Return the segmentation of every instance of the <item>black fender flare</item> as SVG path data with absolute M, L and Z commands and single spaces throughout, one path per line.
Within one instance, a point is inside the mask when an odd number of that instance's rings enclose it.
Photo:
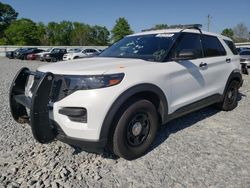
M 239 82 L 239 87 L 241 87 L 243 83 L 242 75 L 240 70 L 238 69 L 236 69 L 232 71 L 229 76 L 226 84 L 224 89 L 223 96 L 223 100 L 225 95 L 225 94 L 228 87 L 228 86 L 232 80 L 236 79 L 239 80 L 240 84 Z
M 157 86 L 153 84 L 144 83 L 146 84 L 142 84 L 136 85 L 128 89 L 124 92 L 114 101 L 105 117 L 105 118 L 102 125 L 100 133 L 99 140 L 106 139 L 104 140 L 108 140 L 108 138 L 112 125 L 114 119 L 116 114 L 122 105 L 131 97 L 139 93 L 144 92 L 151 92 L 157 95 L 160 100 L 161 104 L 162 104 L 163 112 L 161 115 L 162 121 L 165 122 L 167 117 L 168 111 L 168 103 L 165 95 L 163 91 Z

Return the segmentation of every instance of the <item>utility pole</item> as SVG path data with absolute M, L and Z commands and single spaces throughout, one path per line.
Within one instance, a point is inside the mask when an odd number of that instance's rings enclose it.
M 207 29 L 209 32 L 210 28 L 211 20 L 211 17 L 208 13 L 207 20 Z

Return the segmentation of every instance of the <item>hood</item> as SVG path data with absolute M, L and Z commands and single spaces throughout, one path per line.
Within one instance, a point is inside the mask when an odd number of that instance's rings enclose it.
M 40 67 L 36 70 L 43 72 L 51 72 L 55 74 L 76 75 L 86 75 L 99 74 L 103 74 L 108 71 L 117 72 L 123 72 L 128 68 L 139 66 L 143 66 L 148 65 L 153 63 L 155 62 L 150 62 L 139 59 L 116 58 L 99 57 L 96 57 L 94 58 L 87 58 L 68 61 L 56 63 L 48 64 Z

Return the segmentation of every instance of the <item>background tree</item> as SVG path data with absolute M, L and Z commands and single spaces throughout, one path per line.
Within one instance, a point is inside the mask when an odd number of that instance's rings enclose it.
M 154 30 L 167 29 L 168 27 L 168 25 L 166 24 L 156 24 L 155 26 L 148 29 L 144 29 L 141 31 L 147 31 Z
M 40 43 L 38 33 L 38 29 L 36 23 L 29 19 L 23 19 L 25 18 L 14 21 L 5 31 L 5 36 L 9 44 L 18 45 L 39 45 Z
M 51 45 L 55 45 L 59 42 L 57 42 L 58 38 L 58 23 L 54 22 L 49 22 L 46 28 L 46 35 L 48 39 L 48 44 Z
M 46 35 L 48 36 L 48 40 L 50 45 L 59 45 L 57 46 L 64 45 L 70 45 L 71 43 L 71 33 L 73 29 L 73 27 L 72 22 L 67 21 L 63 21 L 59 23 L 53 22 L 49 22 L 46 31 Z
M 82 46 L 88 45 L 90 42 L 90 37 L 91 27 L 89 25 L 77 22 L 74 22 L 73 25 L 73 29 L 71 33 L 71 45 Z
M 18 14 L 10 5 L 6 4 L 4 4 L 0 2 L 0 37 L 3 37 L 4 31 L 13 21 L 15 21 L 18 15 Z
M 156 24 L 152 29 L 158 30 L 159 29 L 167 29 L 168 27 L 168 25 L 166 24 Z
M 38 24 L 37 22 L 38 37 L 39 37 L 40 45 L 49 45 L 49 39 L 46 31 L 47 27 L 44 23 L 40 22 Z
M 249 37 L 249 33 L 248 29 L 244 23 L 240 23 L 236 25 L 233 29 L 234 34 L 235 38 L 235 41 L 238 42 L 244 42 L 248 41 Z
M 71 43 L 71 33 L 73 29 L 73 27 L 72 22 L 68 21 L 63 21 L 59 23 L 59 45 L 70 45 Z
M 99 46 L 107 45 L 109 41 L 109 36 L 110 34 L 106 27 L 104 27 L 96 25 L 91 28 L 91 45 L 101 45 Z
M 230 38 L 233 39 L 234 33 L 232 29 L 231 28 L 227 28 L 223 30 L 221 34 Z
M 112 34 L 112 41 L 115 42 L 116 42 L 121 39 L 125 36 L 133 33 L 133 31 L 132 31 L 128 22 L 125 18 L 118 18 L 120 19 L 116 20 L 116 23 L 111 32 Z

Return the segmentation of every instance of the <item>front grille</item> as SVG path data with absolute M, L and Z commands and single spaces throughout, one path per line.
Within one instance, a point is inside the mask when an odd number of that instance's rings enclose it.
M 51 91 L 49 97 L 51 102 L 56 102 L 66 97 L 69 93 L 68 94 L 68 90 L 64 77 L 61 75 L 54 75 L 54 79 L 52 85 Z M 30 90 L 33 95 L 35 89 L 39 83 L 43 73 L 39 72 L 36 74 L 40 76 L 34 76 L 34 79 L 33 84 Z
M 64 78 L 62 75 L 54 75 L 54 80 L 53 82 L 50 96 L 51 102 L 55 102 L 60 100 L 67 96 L 69 94 L 67 93 L 68 89 Z

